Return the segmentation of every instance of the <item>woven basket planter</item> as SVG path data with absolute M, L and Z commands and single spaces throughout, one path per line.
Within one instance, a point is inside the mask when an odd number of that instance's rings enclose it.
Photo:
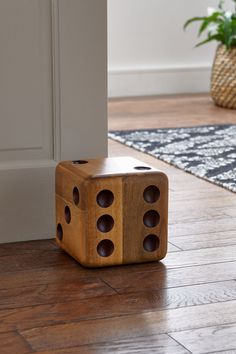
M 225 45 L 219 45 L 217 49 L 213 66 L 212 70 L 211 83 L 211 94 L 212 98 L 216 105 L 223 107 L 232 109 L 236 109 L 236 48 L 233 48 L 227 51 Z

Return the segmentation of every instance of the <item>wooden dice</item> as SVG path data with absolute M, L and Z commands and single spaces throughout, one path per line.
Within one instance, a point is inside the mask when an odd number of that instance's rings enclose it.
M 56 169 L 56 215 L 57 231 L 56 240 L 61 247 L 84 266 L 93 267 L 98 267 L 160 260 L 165 257 L 167 249 L 168 213 L 168 179 L 164 173 L 144 163 L 129 157 L 96 159 L 85 161 L 81 160 L 75 161 L 67 161 L 59 163 Z

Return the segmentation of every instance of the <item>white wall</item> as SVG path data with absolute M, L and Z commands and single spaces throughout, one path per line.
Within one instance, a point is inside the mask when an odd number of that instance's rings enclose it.
M 208 6 L 217 7 L 219 1 L 212 0 L 108 0 L 108 53 L 109 75 L 109 97 L 157 94 L 166 94 L 190 92 L 201 92 L 209 90 L 210 70 L 214 55 L 215 43 L 197 49 L 193 48 L 197 41 L 197 33 L 198 25 L 194 25 L 184 32 L 183 25 L 188 18 L 199 15 L 205 15 Z M 227 5 L 233 2 L 228 0 Z

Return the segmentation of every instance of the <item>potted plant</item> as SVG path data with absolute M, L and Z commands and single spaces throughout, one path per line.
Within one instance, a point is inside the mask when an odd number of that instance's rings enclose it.
M 217 48 L 213 65 L 211 79 L 211 95 L 216 105 L 227 108 L 236 109 L 236 0 L 231 0 L 235 3 L 235 8 L 234 12 L 225 10 L 224 5 L 224 0 L 221 0 L 217 9 L 208 8 L 208 15 L 203 17 L 195 17 L 188 20 L 184 25 L 184 30 L 192 23 L 196 21 L 200 21 L 200 26 L 198 34 L 200 37 L 205 31 L 207 34 L 207 38 L 195 45 L 198 47 L 212 41 L 217 41 L 219 44 Z

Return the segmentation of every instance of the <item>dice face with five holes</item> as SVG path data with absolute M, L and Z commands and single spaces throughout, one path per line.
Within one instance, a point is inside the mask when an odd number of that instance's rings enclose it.
M 165 257 L 167 249 L 168 213 L 168 179 L 164 173 L 135 159 L 126 157 L 87 160 L 69 161 L 61 162 L 56 168 L 56 211 L 57 233 L 56 238 L 59 245 L 67 252 L 84 266 L 97 267 L 123 264 L 138 263 L 160 260 Z

